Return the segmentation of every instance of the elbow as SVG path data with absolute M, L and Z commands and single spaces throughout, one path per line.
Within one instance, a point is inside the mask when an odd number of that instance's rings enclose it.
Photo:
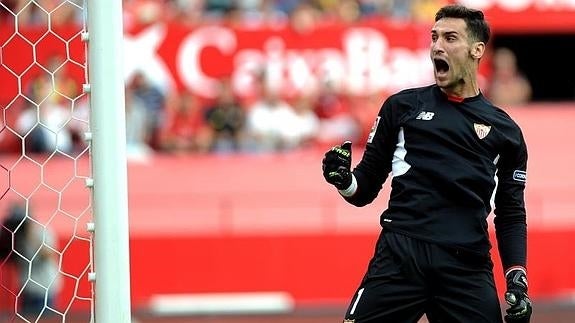
M 369 202 L 360 202 L 358 203 L 353 203 L 354 206 L 361 207 L 365 206 L 369 204 Z
M 352 205 L 356 206 L 357 207 L 362 207 L 367 205 L 371 203 L 373 201 L 369 199 L 353 198 L 353 196 L 351 197 L 345 197 L 345 200 Z
M 362 207 L 367 205 L 370 203 L 365 202 L 361 201 L 363 202 L 351 202 L 349 203 L 357 207 Z

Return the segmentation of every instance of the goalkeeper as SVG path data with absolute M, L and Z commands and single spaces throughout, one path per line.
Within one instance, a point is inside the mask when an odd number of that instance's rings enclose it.
M 385 101 L 374 123 L 361 162 L 351 171 L 352 155 L 351 141 L 329 149 L 323 160 L 323 174 L 327 182 L 334 185 L 347 202 L 360 207 L 370 203 L 376 198 L 390 172 L 392 176 L 389 204 L 380 219 L 382 228 L 373 257 L 345 315 L 344 323 L 392 323 L 415 322 L 425 314 L 430 322 L 453 322 L 494 323 L 504 321 L 494 281 L 487 220 L 494 201 L 495 231 L 507 285 L 504 297 L 507 304 L 504 317 L 506 322 L 529 322 L 532 308 L 528 293 L 526 262 L 526 214 L 524 204 L 524 191 L 526 179 L 527 150 L 520 127 L 501 109 L 492 105 L 481 93 L 477 80 L 479 62 L 485 51 L 490 32 L 482 12 L 457 5 L 442 7 L 437 13 L 431 33 L 430 55 L 434 67 L 435 85 L 401 91 Z

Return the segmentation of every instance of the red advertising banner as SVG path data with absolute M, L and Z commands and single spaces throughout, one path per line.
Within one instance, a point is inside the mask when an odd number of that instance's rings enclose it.
M 427 29 L 421 29 L 414 25 L 397 25 L 381 22 L 377 24 L 350 26 L 339 24 L 319 27 L 306 33 L 299 33 L 290 28 L 275 29 L 269 28 L 255 30 L 245 29 L 232 29 L 218 25 L 200 27 L 192 30 L 177 25 L 156 25 L 127 38 L 128 75 L 145 66 L 154 79 L 163 80 L 181 89 L 185 89 L 209 97 L 216 96 L 218 77 L 230 77 L 236 93 L 249 96 L 254 92 L 254 79 L 261 71 L 265 71 L 265 81 L 267 86 L 288 95 L 317 90 L 323 82 L 329 81 L 342 90 L 355 94 L 366 94 L 376 91 L 391 91 L 431 81 L 432 71 L 428 56 L 429 33 Z M 147 50 L 137 45 L 148 44 Z
M 288 27 L 253 29 L 230 28 L 222 25 L 205 25 L 194 28 L 172 24 L 155 24 L 139 31 L 125 34 L 125 53 L 124 68 L 127 81 L 138 71 L 145 73 L 162 88 L 185 90 L 208 98 L 215 97 L 221 76 L 231 78 L 234 90 L 241 96 L 250 96 L 254 90 L 254 80 L 260 72 L 265 71 L 265 81 L 270 88 L 279 90 L 287 96 L 317 89 L 323 82 L 330 81 L 334 86 L 353 94 L 368 94 L 374 91 L 391 91 L 432 81 L 431 64 L 428 57 L 429 31 L 412 24 L 396 24 L 383 22 L 350 26 L 342 24 L 332 24 L 320 27 L 305 33 L 299 33 Z M 25 92 L 27 83 L 33 78 L 43 74 L 49 77 L 68 72 L 77 82 L 83 82 L 84 72 L 81 65 L 85 62 L 83 44 L 78 34 L 65 30 L 69 37 L 63 40 L 57 33 L 35 28 L 13 35 L 4 27 L 0 38 L 5 44 L 3 48 L 3 62 L 0 74 L 2 81 L 0 102 L 7 105 L 19 92 Z

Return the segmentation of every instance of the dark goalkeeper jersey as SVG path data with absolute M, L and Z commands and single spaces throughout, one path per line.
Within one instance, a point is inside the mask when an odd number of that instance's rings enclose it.
M 402 233 L 419 239 L 487 255 L 491 247 L 488 238 L 487 217 L 494 205 L 496 235 L 504 267 L 515 265 L 525 265 L 526 216 L 524 205 L 524 190 L 526 178 L 527 150 L 521 130 L 508 114 L 491 104 L 482 94 L 461 100 L 448 97 L 435 85 L 427 87 L 405 90 L 389 97 L 383 105 L 371 131 L 363 157 L 353 172 L 358 182 L 358 189 L 354 195 L 345 199 L 356 206 L 366 205 L 376 197 L 388 175 L 392 175 L 390 199 L 388 208 L 381 214 L 381 224 L 384 229 Z

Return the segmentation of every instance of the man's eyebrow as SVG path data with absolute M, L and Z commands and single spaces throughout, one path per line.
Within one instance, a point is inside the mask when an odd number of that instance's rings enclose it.
M 437 30 L 433 29 L 431 30 L 431 34 L 437 34 L 439 33 L 445 35 L 457 35 L 460 34 L 456 31 L 450 31 L 438 32 Z

